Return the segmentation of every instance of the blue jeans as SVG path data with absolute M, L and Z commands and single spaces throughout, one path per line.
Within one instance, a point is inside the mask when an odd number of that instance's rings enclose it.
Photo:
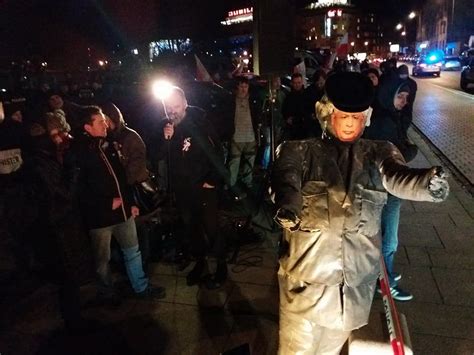
M 133 290 L 137 293 L 144 291 L 148 286 L 148 279 L 145 275 L 142 264 L 142 259 L 138 244 L 136 225 L 134 219 L 130 218 L 126 222 L 106 227 L 88 230 L 91 238 L 99 286 L 99 292 L 105 295 L 113 293 L 113 284 L 109 264 L 111 251 L 110 250 L 111 237 L 114 236 L 118 243 L 123 253 L 126 271 Z
M 395 278 L 393 267 L 395 254 L 398 246 L 398 231 L 400 215 L 401 201 L 400 199 L 390 194 L 388 194 L 387 202 L 382 211 L 381 221 L 382 241 L 382 252 L 388 276 L 389 283 L 392 288 L 397 285 Z

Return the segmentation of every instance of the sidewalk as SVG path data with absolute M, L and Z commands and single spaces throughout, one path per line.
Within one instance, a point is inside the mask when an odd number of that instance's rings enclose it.
M 249 245 L 241 250 L 236 264 L 230 266 L 230 279 L 223 290 L 213 291 L 185 286 L 185 272 L 177 272 L 173 265 L 153 264 L 152 281 L 167 287 L 167 298 L 155 302 L 128 300 L 118 310 L 89 308 L 84 312 L 86 317 L 100 320 L 107 326 L 95 334 L 84 336 L 68 336 L 56 330 L 61 327 L 55 287 L 44 286 L 16 305 L 12 305 L 12 312 L 16 314 L 7 332 L 0 335 L 0 351 L 1 355 L 20 354 L 166 354 L 218 354 L 242 344 L 249 344 L 252 354 L 276 354 L 278 339 L 278 303 L 276 237 L 265 240 L 261 245 Z M 474 351 L 474 200 L 452 180 L 450 197 L 445 203 L 439 204 L 403 202 L 400 230 L 400 246 L 396 262 L 398 271 L 402 273 L 401 286 L 414 294 L 414 300 L 408 303 L 397 303 L 398 308 L 407 318 L 415 354 L 461 354 L 472 355 Z M 413 163 L 417 168 L 440 163 L 422 140 L 411 131 L 412 139 L 420 146 L 420 153 Z M 382 310 L 381 299 L 375 298 L 373 308 L 374 312 Z M 86 301 L 93 294 L 92 287 L 84 287 L 83 292 Z

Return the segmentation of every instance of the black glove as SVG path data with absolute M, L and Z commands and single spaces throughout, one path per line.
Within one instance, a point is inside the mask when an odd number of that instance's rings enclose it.
M 291 211 L 288 210 L 283 208 L 280 208 L 277 212 L 275 219 L 283 228 L 288 229 L 292 231 L 297 230 L 300 222 L 300 221 L 296 214 Z

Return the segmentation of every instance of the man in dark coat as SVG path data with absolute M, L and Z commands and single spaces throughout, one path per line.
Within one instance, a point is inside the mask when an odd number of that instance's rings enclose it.
M 158 131 L 156 154 L 158 159 L 165 159 L 168 153 L 171 189 L 176 198 L 176 202 L 181 220 L 181 230 L 177 231 L 178 247 L 186 254 L 188 248 L 196 259 L 196 264 L 187 276 L 187 285 L 193 285 L 199 283 L 207 266 L 206 257 L 212 249 L 217 259 L 217 269 L 206 281 L 207 288 L 217 288 L 227 279 L 226 251 L 224 235 L 220 234 L 218 230 L 217 188 L 228 179 L 223 162 L 223 154 L 222 147 L 217 134 L 205 116 L 205 112 L 197 107 L 188 106 L 185 94 L 180 88 L 174 87 L 170 95 L 165 101 L 165 107 L 168 117 L 162 121 L 161 127 Z
M 151 286 L 148 279 L 144 274 L 134 218 L 139 214 L 138 208 L 133 204 L 130 188 L 127 183 L 124 169 L 119 160 L 117 152 L 105 139 L 107 135 L 107 120 L 98 106 L 88 106 L 82 109 L 80 118 L 83 123 L 83 134 L 78 138 L 73 147 L 79 172 L 78 179 L 80 203 L 81 211 L 90 235 L 94 254 L 99 285 L 99 295 L 115 303 L 117 299 L 109 266 L 111 236 L 115 237 L 123 253 L 126 271 L 132 287 L 137 296 L 144 297 L 161 298 L 165 297 L 165 288 Z

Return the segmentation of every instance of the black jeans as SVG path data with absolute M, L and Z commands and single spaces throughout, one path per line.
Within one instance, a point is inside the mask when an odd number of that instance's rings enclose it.
M 216 188 L 209 189 L 200 187 L 185 187 L 181 186 L 175 188 L 176 202 L 181 221 L 180 228 L 176 231 L 177 237 L 177 247 L 182 249 L 185 252 L 189 252 L 197 258 L 201 258 L 207 255 L 212 251 L 215 256 L 221 260 L 225 259 L 226 253 L 226 245 L 224 236 L 219 233 L 218 222 L 218 196 Z

